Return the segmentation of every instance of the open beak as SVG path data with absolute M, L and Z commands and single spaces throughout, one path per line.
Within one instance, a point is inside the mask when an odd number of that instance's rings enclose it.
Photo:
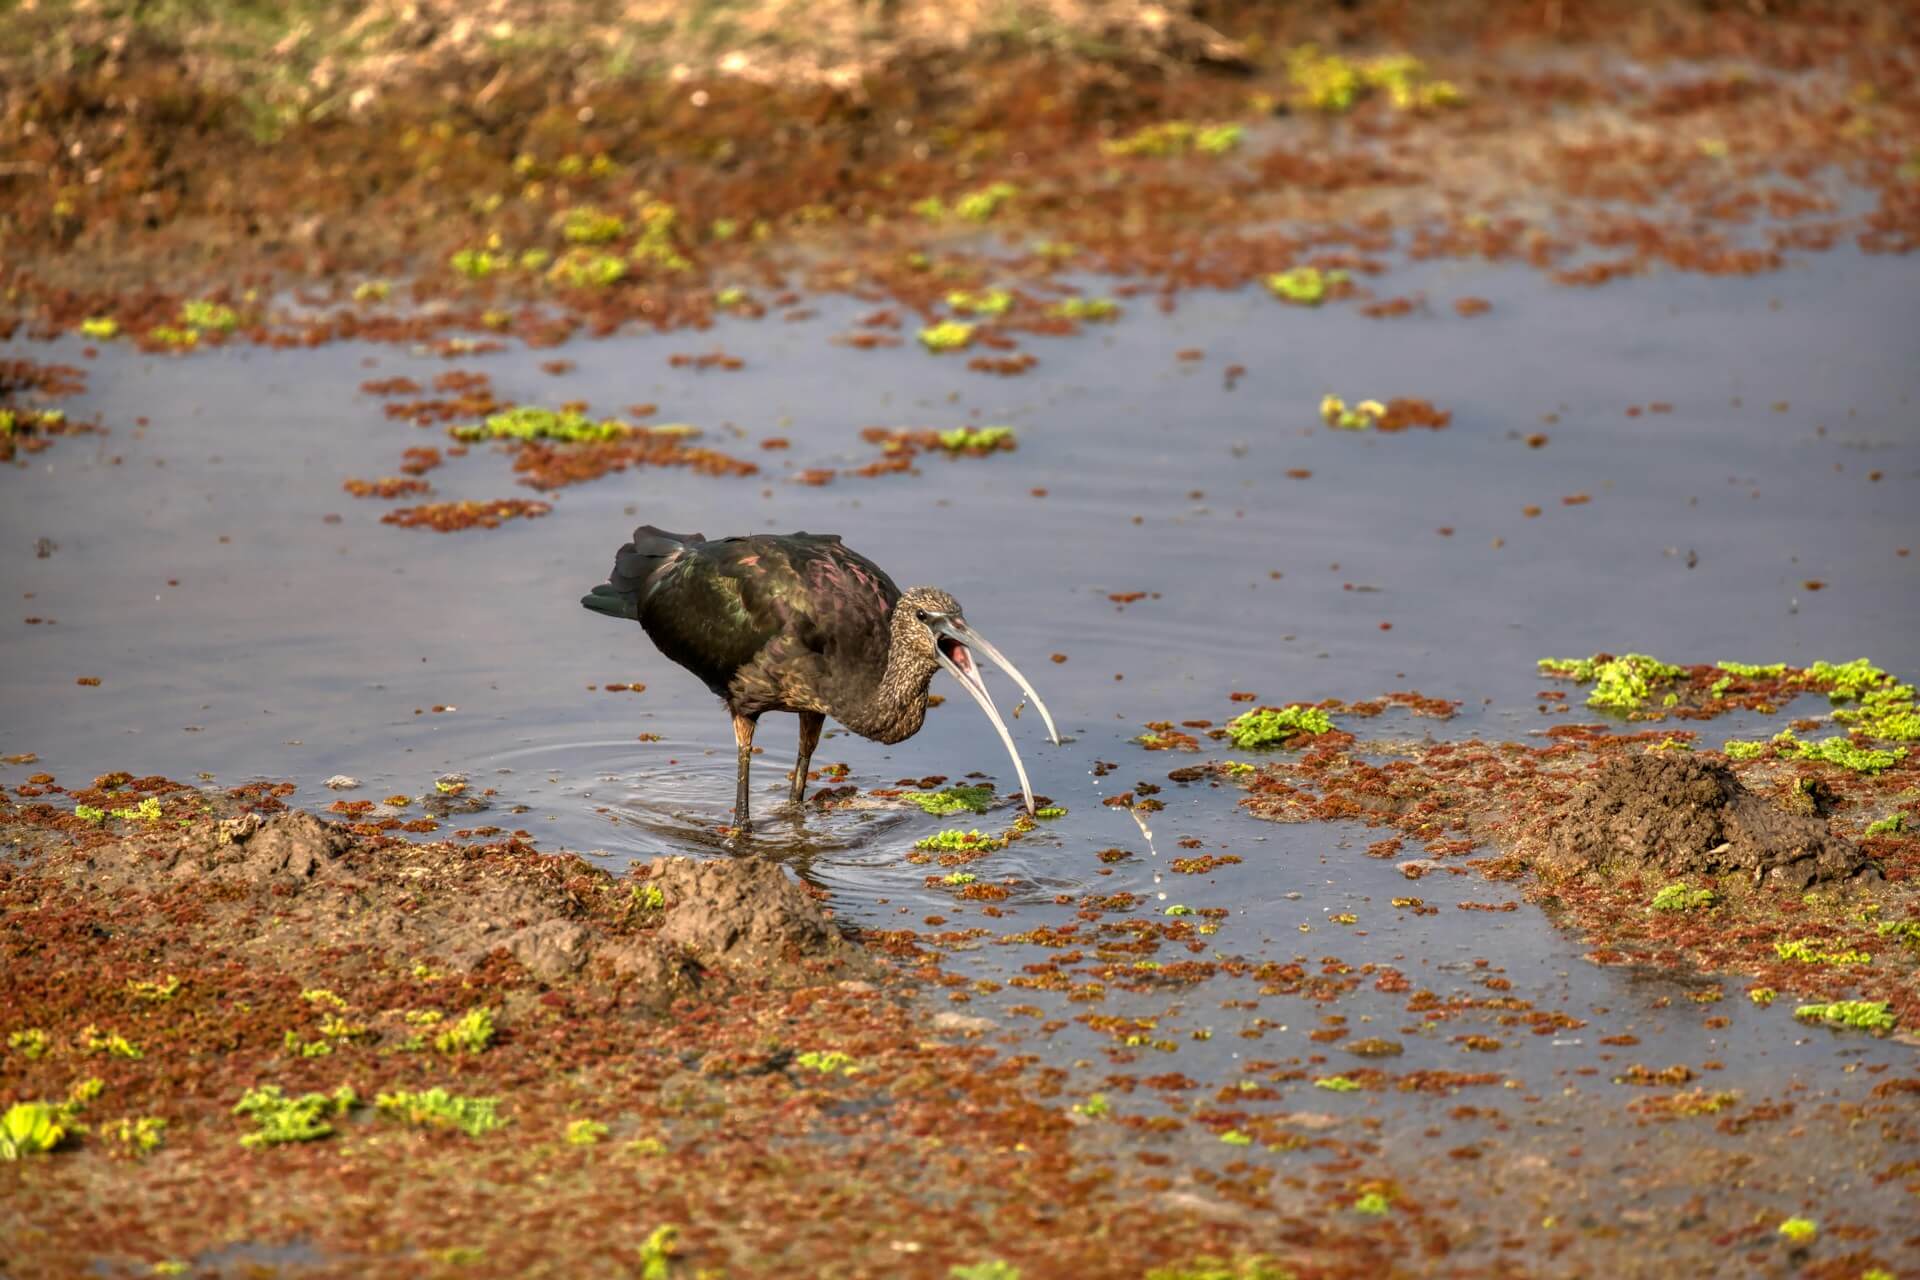
M 1029 781 L 1008 729 L 989 695 L 973 655 L 976 649 L 994 661 L 1016 682 L 1042 715 L 1052 741 L 1057 745 L 1060 741 L 1049 712 L 1028 681 L 996 648 L 975 632 L 960 618 L 946 618 L 934 623 L 936 659 L 965 688 L 991 720 L 1012 759 L 1021 785 L 1026 811 L 1031 815 L 1035 808 Z

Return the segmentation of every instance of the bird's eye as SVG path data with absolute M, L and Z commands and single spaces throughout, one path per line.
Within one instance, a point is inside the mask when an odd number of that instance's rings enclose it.
M 917 611 L 917 619 L 924 624 L 930 623 L 932 619 L 930 614 L 923 610 Z

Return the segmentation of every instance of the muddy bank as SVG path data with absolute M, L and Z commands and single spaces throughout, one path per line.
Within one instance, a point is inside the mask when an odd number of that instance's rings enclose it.
M 831 1259 L 844 1275 L 945 1275 L 951 1265 L 1019 1258 L 1042 1274 L 1137 1275 L 1142 1263 L 1270 1253 L 1299 1259 L 1303 1275 L 1377 1274 L 1381 1246 L 1301 1211 L 1252 1218 L 1190 1183 L 1078 1150 L 1057 1075 L 985 1047 L 986 1020 L 930 1012 L 914 991 L 936 968 L 877 960 L 778 866 L 756 861 L 661 859 L 615 878 L 574 857 L 536 854 L 514 840 L 419 844 L 360 834 L 282 806 L 274 786 L 215 793 L 122 773 L 70 791 L 44 775 L 0 806 L 1 995 L 0 1099 L 46 1106 L 53 1146 L 0 1164 L 9 1275 L 151 1274 L 157 1264 L 191 1263 L 196 1273 L 257 1263 L 280 1275 L 414 1275 L 467 1265 L 489 1274 L 538 1274 L 565 1237 L 567 1274 L 632 1274 L 650 1258 L 705 1274 L 768 1274 Z
M 1174 770 L 1175 781 L 1234 780 L 1247 789 L 1241 805 L 1260 818 L 1285 822 L 1357 821 L 1397 833 L 1367 846 L 1367 856 L 1391 860 L 1410 883 L 1438 873 L 1515 883 L 1562 925 L 1582 932 L 1597 963 L 1745 976 L 1756 1005 L 1790 994 L 1815 1002 L 1862 1001 L 1879 1008 L 1850 1025 L 1911 1038 L 1920 1028 L 1920 833 L 1914 806 L 1920 770 L 1909 751 L 1833 753 L 1874 767 L 1855 768 L 1774 758 L 1772 748 L 1730 741 L 1728 753 L 1697 749 L 1694 730 L 1619 732 L 1601 724 L 1562 724 L 1544 732 L 1545 743 L 1368 741 L 1334 727 L 1293 757 L 1269 758 L 1255 768 L 1212 765 Z M 1771 695 L 1785 702 L 1800 691 L 1782 684 Z M 1790 731 L 1772 742 L 1799 745 Z

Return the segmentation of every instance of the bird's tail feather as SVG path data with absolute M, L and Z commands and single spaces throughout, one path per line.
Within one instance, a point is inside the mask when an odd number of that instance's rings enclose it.
M 635 530 L 632 541 L 618 550 L 615 565 L 607 583 L 595 587 L 582 600 L 583 607 L 610 617 L 637 620 L 641 601 L 647 582 L 654 572 L 687 546 L 705 542 L 703 535 L 671 533 L 650 525 L 644 525 Z
M 584 607 L 594 612 L 618 619 L 638 620 L 638 594 L 619 591 L 608 583 L 593 588 L 588 594 L 582 597 L 581 602 Z

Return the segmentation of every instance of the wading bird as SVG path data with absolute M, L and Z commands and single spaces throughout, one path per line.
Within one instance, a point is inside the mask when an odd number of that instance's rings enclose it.
M 975 648 L 1001 666 L 1039 710 L 1054 744 L 1060 742 L 1049 712 L 1024 676 L 964 620 L 959 602 L 942 590 L 921 586 L 902 592 L 876 564 L 844 546 L 837 535 L 753 535 L 712 541 L 642 525 L 618 552 L 611 578 L 581 599 L 585 608 L 611 617 L 637 620 L 662 653 L 700 678 L 728 706 L 738 750 L 735 825 L 747 827 L 750 755 L 757 719 L 767 711 L 794 711 L 800 718 L 798 758 L 792 779 L 791 802 L 801 804 L 811 757 L 828 715 L 863 737 L 891 745 L 915 734 L 923 724 L 932 676 L 942 668 L 954 676 L 988 715 L 1013 759 L 1028 813 L 1034 806 L 1030 784 L 1009 732 L 990 698 L 972 653 Z

